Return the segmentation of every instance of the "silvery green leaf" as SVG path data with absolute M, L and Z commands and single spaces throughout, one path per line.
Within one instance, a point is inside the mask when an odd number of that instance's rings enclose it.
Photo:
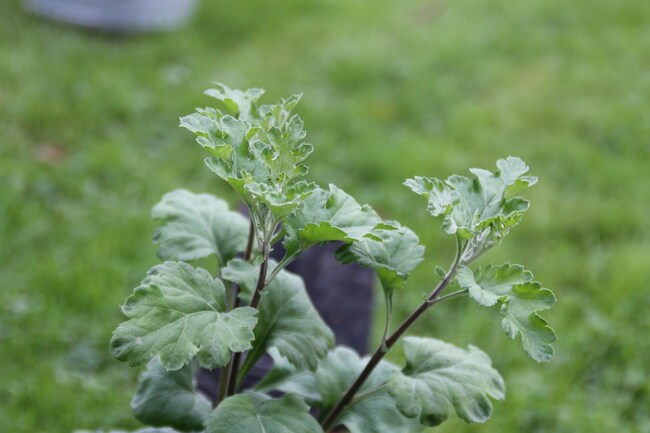
M 375 270 L 385 291 L 390 292 L 397 288 L 402 288 L 410 274 L 424 258 L 424 247 L 419 243 L 419 239 L 413 231 L 394 222 L 389 222 L 372 230 L 372 237 L 365 237 L 351 244 L 344 245 L 336 253 L 336 258 L 344 264 L 355 262 L 361 265 Z
M 211 369 L 225 365 L 229 361 L 231 352 L 241 352 L 251 348 L 251 341 L 254 337 L 253 330 L 257 321 L 255 309 L 248 307 L 239 308 L 226 312 L 224 296 L 225 290 L 223 283 L 202 269 L 196 269 L 184 262 L 167 262 L 152 268 L 146 277 L 121 308 L 129 320 L 120 324 L 113 334 L 111 341 L 112 354 L 119 360 L 126 361 L 132 366 L 144 364 L 159 355 L 161 362 L 169 371 L 179 369 L 196 356 L 201 366 Z
M 538 312 L 552 307 L 555 302 L 555 297 L 551 291 L 542 287 L 538 282 L 532 281 L 532 274 L 519 265 L 504 264 L 500 266 L 489 265 L 479 269 L 474 272 L 466 267 L 459 268 L 456 279 L 461 287 L 469 290 L 469 295 L 481 305 L 490 306 L 500 303 L 503 317 L 502 325 L 507 335 L 514 339 L 517 335 L 521 335 L 522 343 L 529 356 L 539 362 L 546 362 L 552 357 L 554 350 L 552 344 L 556 339 L 555 333 L 545 320 L 539 316 Z
M 489 398 L 500 400 L 505 398 L 505 384 L 498 372 L 492 367 L 489 357 L 483 352 L 472 346 L 465 350 L 435 339 L 406 337 L 403 342 L 407 363 L 404 371 L 394 373 L 388 380 L 389 393 L 395 398 L 399 410 L 407 417 L 417 417 L 423 425 L 435 426 L 446 420 L 449 414 L 453 411 L 462 419 L 470 423 L 484 422 L 491 416 L 492 406 Z
M 417 194 L 424 196 L 428 200 L 427 209 L 433 216 L 437 216 L 441 214 L 446 213 L 450 210 L 455 201 L 455 197 L 451 188 L 442 181 L 434 178 L 429 178 L 417 176 L 412 179 L 408 179 L 403 183 Z
M 212 410 L 211 402 L 195 390 L 193 379 L 194 367 L 189 364 L 176 371 L 167 371 L 157 357 L 149 362 L 146 371 L 140 375 L 136 393 L 131 402 L 135 417 L 144 424 L 159 427 L 170 426 L 181 431 L 198 431 L 203 429 L 203 425 Z
M 302 94 L 296 94 L 287 98 L 283 98 L 275 104 L 267 104 L 259 106 L 257 112 L 257 118 L 263 130 L 270 130 L 273 128 L 282 128 L 290 118 L 293 110 L 302 98 Z
M 158 256 L 164 260 L 173 260 L 190 261 L 206 257 L 215 253 L 221 266 L 246 248 L 249 224 L 246 218 L 237 212 L 231 211 L 225 201 L 208 194 L 196 194 L 183 189 L 178 189 L 164 195 L 161 201 L 154 206 L 151 213 L 153 219 L 162 220 L 164 224 L 154 232 L 153 241 L 159 245 Z
M 303 142 L 306 135 L 304 129 L 304 123 L 298 115 L 294 115 L 280 127 L 271 126 L 260 139 L 266 143 L 268 143 L 270 151 L 263 155 L 266 163 L 272 175 L 277 178 L 281 176 L 291 179 L 305 175 L 308 171 L 303 162 L 313 151 L 313 145 Z
M 221 178 L 232 184 L 236 180 L 242 182 L 246 176 L 250 178 L 249 182 L 264 182 L 270 179 L 270 173 L 268 168 L 262 160 L 262 154 L 268 146 L 258 141 L 252 141 L 250 135 L 256 130 L 254 126 L 240 119 L 226 115 L 215 121 L 215 129 L 211 131 L 207 140 L 198 142 L 213 156 L 205 161 L 207 166 Z
M 329 355 L 321 361 L 315 375 L 321 397 L 321 406 L 327 408 L 333 407 L 340 399 L 345 392 L 346 392 L 363 369 L 369 358 L 360 358 L 358 354 L 352 349 L 342 346 L 338 346 L 327 354 Z M 397 367 L 391 364 L 386 361 L 382 361 L 375 369 L 358 392 L 360 393 L 383 383 L 386 381 L 393 371 L 398 371 Z
M 365 397 L 358 400 L 343 411 L 333 425 L 343 425 L 352 433 L 381 433 L 385 432 L 404 433 L 419 432 L 421 428 L 417 420 L 406 418 L 397 410 L 395 401 L 388 393 L 384 385 L 393 373 L 399 370 L 396 366 L 383 360 L 371 374 L 357 394 L 362 396 L 364 392 L 369 392 Z M 353 383 L 368 362 L 369 357 L 361 358 L 352 350 L 342 347 L 337 347 L 321 363 L 315 374 L 322 401 L 320 406 L 326 409 L 333 407 Z
M 300 396 L 311 405 L 319 403 L 321 399 L 315 377 L 312 371 L 297 368 L 281 355 L 277 349 L 272 347 L 267 351 L 273 360 L 273 367 L 270 371 L 256 387 L 256 391 L 266 392 L 274 390 L 278 390 L 284 393 L 296 394 Z
M 294 395 L 288 395 L 274 399 L 260 393 L 248 392 L 243 394 L 236 395 L 223 400 L 208 419 L 206 433 L 323 433 L 322 429 L 313 417 L 308 413 L 309 407 L 298 397 Z
M 471 240 L 470 245 L 473 249 L 465 261 L 469 261 L 486 249 L 496 244 L 515 226 L 519 223 L 524 213 L 528 209 L 529 201 L 513 195 L 536 183 L 537 177 L 523 176 L 529 169 L 521 159 L 513 156 L 497 161 L 497 171 L 493 173 L 482 169 L 469 169 L 475 177 L 471 178 L 454 175 L 443 181 L 432 178 L 418 177 L 406 180 L 405 185 L 418 194 L 428 199 L 427 207 L 432 216 L 444 215 L 443 228 L 447 233 L 457 234 L 462 238 Z
M 217 83 L 214 89 L 205 92 L 222 101 L 235 115 L 226 115 L 215 109 L 197 109 L 196 113 L 181 118 L 181 126 L 197 134 L 197 141 L 211 156 L 204 161 L 210 169 L 232 186 L 250 208 L 253 219 L 259 222 L 267 219 L 265 212 L 270 211 L 277 222 L 282 220 L 298 206 L 314 189 L 314 184 L 297 181 L 308 172 L 304 161 L 312 151 L 312 146 L 304 141 L 306 135 L 299 115 L 289 116 L 300 98 L 298 94 L 272 105 L 258 105 L 257 101 L 263 93 L 262 89 L 236 90 Z
M 333 345 L 334 337 L 331 330 L 322 319 L 313 305 L 306 291 L 302 278 L 295 274 L 282 270 L 262 292 L 258 308 L 258 323 L 255 329 L 255 338 L 252 348 L 247 355 L 246 363 L 251 365 L 271 348 L 275 348 L 294 365 L 302 369 L 306 368 L 315 369 L 319 359 L 326 355 L 328 349 Z M 242 289 L 240 295 L 243 300 L 249 302 L 257 282 L 259 267 L 239 259 L 233 259 L 220 271 L 223 279 L 237 283 Z M 269 265 L 269 273 L 275 268 L 276 263 L 272 261 Z
M 236 89 L 232 89 L 225 85 L 220 83 L 214 82 L 215 87 L 207 90 L 204 93 L 223 102 L 226 107 L 232 112 L 238 115 L 238 117 L 245 119 L 249 119 L 255 111 L 255 104 L 265 92 L 264 89 L 254 88 L 243 91 Z
M 301 396 L 324 412 L 329 411 L 350 387 L 368 362 L 369 357 L 361 358 L 351 349 L 340 346 L 329 352 L 327 358 L 322 359 L 317 370 L 313 372 L 298 369 L 285 361 L 274 357 L 275 365 L 268 377 L 264 389 L 277 389 L 284 392 L 291 392 Z M 381 361 L 356 395 L 361 396 L 343 411 L 333 425 L 343 425 L 352 433 L 413 433 L 422 431 L 418 420 L 405 417 L 398 411 L 394 400 L 388 393 L 385 385 L 390 375 L 399 370 L 395 365 L 385 361 Z
M 311 182 L 301 181 L 292 184 L 292 185 L 282 189 L 278 189 L 263 183 L 251 182 L 244 185 L 246 193 L 257 203 L 263 203 L 271 212 L 277 220 L 282 220 L 293 211 L 316 189 L 316 185 Z
M 359 240 L 370 233 L 376 225 L 383 221 L 371 207 L 357 203 L 355 199 L 334 185 L 329 185 L 329 191 L 318 188 L 307 198 L 295 212 L 288 217 L 284 224 L 287 235 L 284 242 L 284 246 L 288 254 L 298 253 L 313 245 L 325 242 L 338 241 L 350 242 Z

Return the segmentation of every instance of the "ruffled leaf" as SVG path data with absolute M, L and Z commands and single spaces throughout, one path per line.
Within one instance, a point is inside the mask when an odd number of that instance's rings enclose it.
M 500 266 L 489 265 L 474 272 L 466 267 L 460 267 L 456 279 L 461 287 L 469 290 L 470 296 L 483 306 L 501 305 L 501 312 L 504 317 L 502 325 L 507 335 L 513 339 L 520 334 L 524 349 L 529 356 L 539 362 L 546 362 L 555 354 L 552 344 L 556 339 L 556 334 L 544 319 L 539 316 L 538 312 L 552 307 L 555 303 L 555 297 L 551 291 L 542 287 L 540 283 L 532 281 L 532 274 L 519 265 L 504 264 Z
M 250 349 L 254 337 L 253 330 L 257 321 L 257 310 L 249 307 L 239 308 L 226 312 L 224 296 L 225 290 L 223 283 L 202 269 L 196 269 L 184 262 L 166 262 L 162 265 L 153 267 L 140 285 L 122 306 L 122 311 L 131 320 L 121 323 L 113 334 L 111 341 L 112 354 L 119 360 L 126 361 L 133 366 L 144 364 L 159 355 L 161 362 L 169 371 L 179 369 L 196 356 L 201 366 L 211 369 L 225 365 L 229 361 L 231 352 L 240 352 Z
M 225 114 L 216 109 L 207 108 L 182 118 L 180 125 L 197 135 L 197 141 L 211 156 L 206 159 L 206 165 L 220 177 L 230 184 L 250 208 L 253 219 L 265 230 L 271 230 L 274 226 L 266 226 L 267 212 L 271 213 L 277 222 L 296 209 L 299 205 L 315 188 L 314 184 L 298 180 L 308 172 L 304 161 L 312 151 L 312 146 L 304 141 L 306 136 L 301 118 L 296 115 L 291 116 L 291 112 L 300 99 L 299 94 L 270 105 L 259 105 L 258 100 L 264 91 L 260 89 L 236 90 L 215 82 L 215 87 L 205 93 L 222 101 L 234 115 Z
M 462 238 L 470 240 L 469 248 L 464 257 L 464 262 L 469 262 L 484 251 L 496 244 L 516 226 L 529 206 L 529 202 L 515 194 L 537 182 L 537 177 L 524 176 L 529 167 L 520 159 L 513 156 L 497 161 L 497 171 L 493 172 L 475 168 L 470 170 L 474 177 L 470 178 L 454 175 L 443 181 L 434 178 L 416 177 L 405 182 L 406 186 L 416 193 L 428 199 L 427 207 L 432 216 L 444 215 L 443 228 L 448 234 L 456 234 Z
M 135 417 L 142 423 L 156 427 L 170 426 L 181 431 L 198 431 L 203 429 L 203 425 L 212 410 L 211 402 L 195 390 L 193 379 L 194 369 L 190 363 L 177 371 L 167 371 L 156 357 L 147 365 L 147 370 L 140 375 L 137 390 L 131 404 Z
M 419 239 L 413 231 L 394 222 L 389 222 L 376 228 L 372 232 L 372 237 L 365 237 L 351 244 L 345 245 L 338 250 L 336 254 L 337 259 L 344 264 L 355 262 L 361 265 L 375 270 L 385 291 L 389 292 L 395 289 L 402 288 L 410 274 L 424 258 L 424 247 L 419 243 Z
M 325 413 L 330 410 L 350 387 L 369 361 L 368 357 L 361 358 L 351 349 L 340 346 L 329 352 L 327 357 L 321 361 L 317 371 L 311 372 L 297 369 L 281 358 L 274 357 L 275 367 L 261 385 L 266 389 L 277 389 L 283 392 L 290 392 L 301 396 Z M 421 427 L 417 419 L 405 417 L 397 410 L 395 400 L 388 393 L 385 385 L 390 376 L 399 370 L 395 365 L 382 360 L 368 378 L 357 394 L 362 397 L 347 407 L 335 421 L 333 425 L 343 425 L 352 433 L 413 433 L 421 431 Z
M 313 417 L 308 412 L 309 408 L 299 397 L 292 395 L 286 395 L 280 398 L 274 399 L 260 393 L 247 392 L 243 394 L 232 396 L 221 402 L 207 421 L 206 433 L 324 433 Z
M 191 261 L 207 257 L 214 254 L 222 265 L 245 249 L 247 241 L 249 224 L 246 218 L 239 213 L 231 211 L 225 201 L 208 194 L 196 194 L 183 189 L 178 189 L 164 195 L 161 201 L 154 206 L 151 213 L 153 219 L 162 220 L 164 224 L 154 232 L 153 241 L 159 245 L 158 254 L 162 260 L 172 260 Z
M 469 423 L 478 423 L 486 421 L 491 416 L 492 408 L 490 397 L 501 401 L 505 396 L 505 384 L 498 372 L 492 368 L 490 359 L 485 353 L 472 346 L 465 350 L 435 339 L 408 337 L 403 341 L 407 363 L 404 371 L 394 373 L 388 381 L 389 392 L 396 400 L 398 409 L 407 417 L 417 417 L 421 423 L 430 426 L 438 425 L 447 419 L 452 410 L 462 419 Z
M 247 354 L 246 365 L 252 366 L 265 352 L 274 347 L 294 365 L 300 368 L 315 369 L 320 358 L 324 357 L 334 342 L 334 336 L 330 328 L 326 325 L 313 305 L 306 291 L 302 278 L 295 274 L 282 270 L 262 292 L 258 308 L 258 324 L 255 329 L 255 338 L 251 351 Z M 222 278 L 237 283 L 242 289 L 240 296 L 246 302 L 250 301 L 257 282 L 259 270 L 257 266 L 239 259 L 235 259 L 229 262 L 227 267 L 222 269 Z M 270 261 L 269 273 L 275 268 L 276 262 Z
M 284 224 L 287 235 L 284 241 L 283 245 L 289 255 L 296 254 L 316 244 L 335 241 L 351 242 L 360 240 L 372 232 L 373 228 L 382 221 L 378 214 L 368 205 L 361 205 L 352 197 L 334 185 L 329 185 L 329 191 L 318 188 L 309 196 L 295 212 L 288 217 Z

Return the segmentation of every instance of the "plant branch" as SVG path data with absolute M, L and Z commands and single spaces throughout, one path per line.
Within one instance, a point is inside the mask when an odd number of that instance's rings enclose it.
M 250 220 L 249 233 L 248 240 L 244 256 L 244 260 L 248 262 L 252 256 L 252 252 L 254 243 L 255 233 L 254 224 L 252 218 Z M 239 292 L 239 288 L 237 285 L 234 291 L 234 309 L 240 306 Z
M 231 358 L 229 363 L 222 367 L 219 379 L 219 389 L 215 404 L 216 407 L 225 397 L 230 389 L 233 375 L 233 365 L 235 365 L 235 359 L 239 354 L 231 354 Z M 252 255 L 255 236 L 255 227 L 252 218 L 250 220 L 248 240 L 244 256 L 244 261 L 249 261 Z M 237 284 L 233 284 L 231 288 L 231 293 L 233 296 L 233 309 L 238 308 L 241 301 L 239 297 L 239 287 Z M 240 361 L 237 358 L 237 363 Z
M 385 322 L 381 340 L 381 344 L 384 346 L 390 329 L 390 325 L 392 317 L 392 291 L 388 292 L 384 291 L 385 297 Z
M 232 355 L 229 363 L 222 367 L 219 374 L 219 387 L 217 397 L 213 404 L 213 408 L 219 405 L 219 404 L 225 397 L 228 387 L 229 382 L 230 368 L 232 364 L 233 359 Z
M 439 298 L 440 293 L 446 288 L 453 278 L 455 274 L 463 253 L 463 246 L 459 238 L 456 236 L 456 255 L 453 262 L 445 276 L 418 308 L 411 313 L 402 323 L 385 341 L 381 343 L 360 374 L 352 385 L 337 404 L 330 412 L 321 424 L 324 431 L 330 430 L 343 411 L 352 401 L 356 394 L 379 363 L 406 331 L 428 308 L 444 299 L 448 299 L 452 297 L 459 296 L 459 292 L 453 293 L 442 298 Z
M 249 306 L 255 309 L 259 303 L 261 296 L 261 292 L 265 286 L 266 277 L 268 268 L 269 256 L 269 243 L 263 242 L 262 249 L 263 261 L 260 267 L 256 288 L 250 303 Z M 228 386 L 227 395 L 229 396 L 235 393 L 237 386 L 237 379 L 240 361 L 241 363 L 242 351 L 234 354 L 232 360 L 228 377 Z

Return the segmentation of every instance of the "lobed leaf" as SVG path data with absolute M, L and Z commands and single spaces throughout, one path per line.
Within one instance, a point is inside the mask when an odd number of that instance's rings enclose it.
M 206 433 L 237 433 L 241 432 L 252 433 L 324 433 L 315 419 L 308 412 L 309 407 L 298 397 L 294 395 L 286 395 L 280 398 L 274 399 L 260 393 L 249 392 L 230 397 L 221 402 L 207 421 Z
M 351 244 L 344 245 L 337 251 L 336 256 L 339 261 L 344 264 L 355 262 L 361 265 L 375 270 L 382 284 L 384 291 L 389 292 L 395 289 L 403 287 L 410 274 L 424 258 L 424 247 L 419 243 L 419 239 L 413 231 L 394 222 L 389 222 L 375 228 L 371 233 L 373 237 L 365 237 Z
M 225 85 L 220 83 L 214 82 L 215 87 L 207 90 L 204 93 L 209 96 L 219 100 L 232 112 L 236 114 L 239 118 L 247 119 L 252 117 L 256 111 L 255 106 L 260 97 L 266 92 L 262 89 L 254 88 L 243 91 L 236 89 L 232 89 Z
M 530 357 L 539 362 L 546 362 L 555 354 L 552 344 L 557 338 L 555 332 L 537 313 L 553 306 L 555 302 L 555 297 L 551 291 L 541 287 L 540 283 L 532 281 L 532 274 L 519 265 L 504 264 L 500 266 L 491 265 L 478 269 L 475 273 L 466 267 L 459 268 L 456 279 L 460 286 L 469 290 L 470 296 L 483 306 L 491 306 L 499 303 L 504 317 L 502 325 L 508 337 L 514 339 L 517 335 L 521 335 L 522 343 L 526 352 Z
M 284 393 L 300 395 L 311 406 L 318 405 L 321 399 L 315 377 L 312 371 L 304 369 L 299 369 L 289 362 L 287 358 L 281 355 L 277 349 L 272 347 L 267 351 L 273 360 L 273 367 L 269 373 L 258 383 L 255 389 L 262 392 L 269 392 L 274 390 L 278 390 Z
M 438 216 L 450 211 L 455 200 L 453 190 L 444 182 L 439 179 L 417 176 L 412 179 L 407 179 L 404 184 L 417 194 L 424 196 L 428 200 L 427 209 L 433 216 Z
M 491 416 L 492 406 L 489 398 L 501 400 L 505 397 L 505 384 L 498 372 L 492 368 L 490 359 L 485 353 L 472 346 L 465 350 L 435 339 L 407 337 L 403 341 L 407 363 L 403 372 L 395 372 L 388 380 L 389 393 L 395 398 L 399 411 L 407 417 L 417 417 L 423 425 L 435 426 L 446 420 L 450 412 L 455 411 L 460 418 L 469 423 L 485 422 Z
M 529 208 L 529 201 L 513 195 L 536 183 L 537 177 L 523 176 L 529 169 L 521 159 L 514 157 L 497 160 L 497 171 L 493 172 L 475 168 L 469 171 L 475 176 L 471 178 L 454 175 L 443 181 L 434 178 L 418 177 L 405 181 L 406 186 L 416 193 L 428 199 L 427 209 L 433 216 L 444 215 L 443 228 L 448 234 L 457 234 L 463 238 L 472 240 L 471 246 L 474 250 L 468 257 L 472 258 L 499 242 L 515 226 L 519 223 L 523 214 Z
M 170 260 L 191 261 L 207 257 L 213 254 L 217 256 L 219 263 L 223 265 L 238 254 L 244 251 L 247 241 L 249 226 L 247 219 L 241 214 L 231 211 L 225 201 L 208 194 L 196 194 L 183 189 L 178 189 L 164 195 L 161 201 L 152 208 L 151 214 L 153 219 L 162 220 L 164 224 L 155 231 L 153 237 L 154 243 L 159 245 L 158 256 L 164 260 Z
M 318 369 L 314 372 L 299 370 L 280 357 L 274 356 L 275 365 L 271 372 L 260 385 L 265 389 L 277 389 L 283 392 L 290 392 L 301 396 L 323 412 L 330 410 L 350 387 L 368 362 L 369 357 L 361 358 L 351 349 L 339 346 L 328 353 L 327 358 L 321 360 Z M 418 420 L 406 417 L 397 410 L 394 399 L 389 395 L 385 385 L 388 379 L 398 368 L 389 362 L 381 361 L 361 388 L 357 396 L 366 392 L 366 396 L 358 399 L 344 410 L 333 425 L 343 425 L 352 433 L 413 433 L 422 431 Z
M 142 423 L 156 427 L 170 426 L 181 431 L 198 431 L 203 429 L 203 425 L 212 410 L 211 402 L 195 390 L 193 379 L 194 368 L 189 364 L 176 371 L 167 371 L 157 357 L 149 362 L 146 371 L 140 375 L 137 391 L 131 402 L 135 417 Z
M 258 323 L 254 331 L 255 337 L 251 350 L 247 355 L 246 364 L 252 365 L 268 350 L 275 348 L 294 365 L 301 369 L 315 369 L 320 358 L 324 357 L 334 342 L 334 335 L 315 309 L 305 289 L 303 280 L 298 275 L 282 270 L 276 277 L 262 292 L 258 308 Z M 248 303 L 257 284 L 259 267 L 239 259 L 233 259 L 220 271 L 223 279 L 237 283 L 242 290 L 239 296 Z M 277 264 L 271 261 L 269 265 L 269 273 L 273 270 Z
M 360 240 L 372 232 L 376 225 L 382 222 L 378 214 L 368 205 L 360 205 L 354 198 L 330 183 L 328 191 L 318 188 L 309 196 L 293 214 L 289 215 L 283 226 L 287 234 L 283 244 L 288 255 L 297 254 L 316 244 L 335 241 L 351 242 Z
M 344 410 L 334 425 L 342 424 L 352 433 L 382 433 L 386 432 L 403 433 L 421 432 L 421 427 L 417 420 L 408 418 L 402 415 L 397 409 L 395 400 L 388 392 L 385 385 L 391 375 L 399 370 L 398 367 L 386 361 L 381 361 L 360 389 L 357 395 L 361 395 L 374 389 L 377 392 L 371 392 L 364 398 L 359 399 Z M 369 360 L 369 357 L 360 358 L 354 351 L 344 347 L 337 347 L 321 364 L 315 374 L 316 379 L 322 399 L 322 407 L 328 409 L 333 407 L 354 382 Z
M 297 180 L 308 172 L 304 161 L 313 150 L 312 146 L 304 141 L 306 135 L 303 123 L 298 115 L 291 116 L 291 112 L 300 99 L 299 94 L 270 105 L 258 105 L 258 100 L 264 92 L 260 89 L 235 90 L 215 82 L 215 87 L 205 93 L 222 101 L 235 115 L 229 115 L 215 109 L 197 109 L 196 113 L 181 118 L 180 125 L 197 135 L 197 141 L 211 156 L 206 159 L 206 165 L 234 188 L 250 208 L 253 219 L 265 220 L 264 212 L 270 211 L 276 220 L 282 220 L 298 206 L 315 188 L 315 184 Z
M 224 296 L 225 290 L 223 283 L 202 269 L 196 269 L 184 262 L 167 262 L 152 268 L 146 277 L 121 308 L 129 320 L 120 324 L 113 334 L 111 341 L 112 354 L 119 360 L 126 361 L 132 366 L 144 364 L 158 355 L 166 370 L 178 370 L 196 355 L 201 366 L 211 369 L 225 365 L 230 360 L 230 352 L 240 352 L 250 349 L 254 337 L 253 330 L 257 321 L 255 309 L 248 307 L 239 308 L 226 312 Z

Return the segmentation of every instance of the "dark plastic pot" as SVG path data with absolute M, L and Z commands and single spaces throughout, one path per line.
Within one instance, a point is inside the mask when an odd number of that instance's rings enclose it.
M 24 0 L 25 7 L 36 14 L 55 20 L 84 27 L 95 28 L 113 32 L 129 32 L 172 29 L 184 23 L 194 11 L 196 4 L 196 0 Z

